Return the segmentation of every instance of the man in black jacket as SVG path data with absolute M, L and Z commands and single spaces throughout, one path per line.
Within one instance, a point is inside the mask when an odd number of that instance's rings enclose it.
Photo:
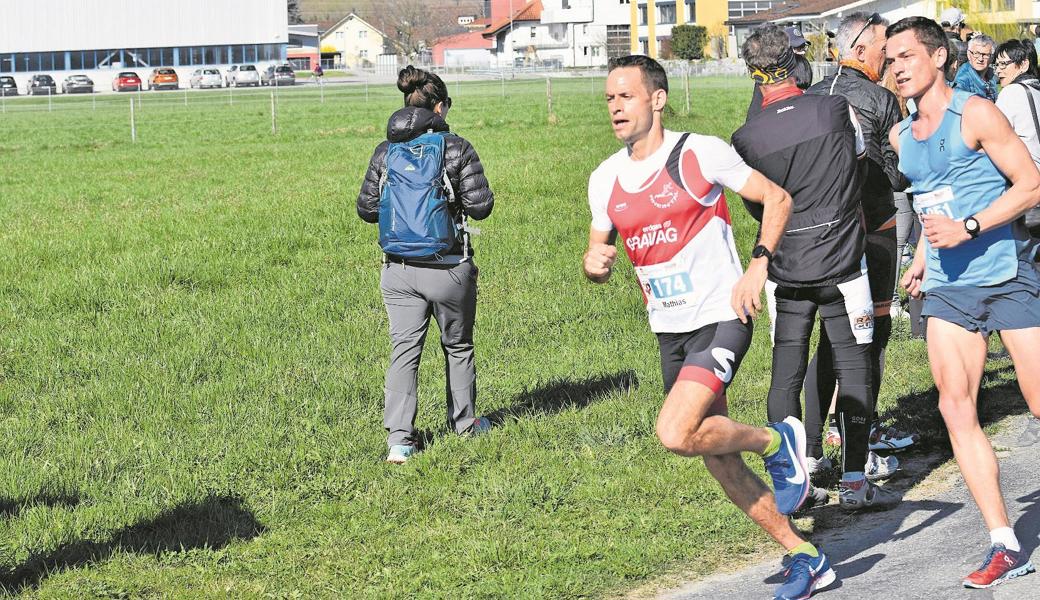
M 800 399 L 815 314 L 819 311 L 833 347 L 840 385 L 838 404 L 842 411 L 843 475 L 838 492 L 843 509 L 886 508 L 898 503 L 898 497 L 866 480 L 867 441 L 871 418 L 871 393 L 870 344 L 873 326 L 873 309 L 863 261 L 864 233 L 860 220 L 860 171 L 857 159 L 863 146 L 847 101 L 841 96 L 804 95 L 789 72 L 794 59 L 783 31 L 773 25 L 756 30 L 745 42 L 741 53 L 763 93 L 762 111 L 733 134 L 733 146 L 746 162 L 791 193 L 795 206 L 786 231 L 769 266 L 767 287 L 774 345 L 768 416 L 770 422 L 801 415 Z M 753 216 L 761 217 L 755 206 L 747 205 Z
M 812 85 L 813 73 L 811 63 L 804 57 L 809 43 L 795 27 L 786 27 L 784 31 L 794 54 L 795 62 L 792 73 L 798 87 L 804 91 Z M 749 119 L 761 111 L 762 95 L 760 85 L 756 83 L 753 91 L 753 95 L 747 111 L 746 119 Z
M 806 93 L 843 96 L 854 110 L 863 131 L 867 154 L 861 164 L 862 174 L 861 203 L 866 231 L 866 259 L 874 307 L 874 337 L 871 349 L 872 377 L 871 412 L 875 408 L 880 389 L 884 353 L 892 330 L 891 307 L 899 261 L 896 234 L 894 191 L 903 191 L 909 185 L 898 169 L 898 157 L 888 138 L 888 131 L 902 119 L 898 101 L 892 92 L 877 84 L 884 67 L 887 21 L 876 14 L 858 12 L 847 16 L 840 23 L 835 40 L 841 54 L 839 71 L 811 87 Z M 835 383 L 832 356 L 825 330 L 821 335 L 817 357 L 811 363 L 806 381 L 807 441 L 810 455 L 822 461 L 822 429 L 830 405 Z M 915 442 L 915 436 L 875 424 L 872 428 L 871 449 L 876 450 L 901 450 Z M 871 454 L 869 467 L 873 477 L 884 477 L 895 471 L 899 462 L 893 457 L 883 458 Z

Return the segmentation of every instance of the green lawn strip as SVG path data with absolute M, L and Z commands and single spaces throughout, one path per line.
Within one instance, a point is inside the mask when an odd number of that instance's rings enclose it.
M 554 125 L 548 125 L 545 81 L 496 81 L 451 83 L 453 128 L 476 145 L 496 194 L 496 210 L 475 239 L 480 276 L 477 339 L 479 408 L 497 415 L 504 425 L 479 439 L 456 439 L 444 426 L 443 361 L 432 327 L 423 357 L 418 425 L 428 438 L 428 449 L 400 469 L 383 464 L 382 387 L 389 346 L 378 285 L 380 256 L 374 227 L 357 220 L 353 202 L 373 148 L 384 136 L 386 118 L 402 101 L 393 87 L 329 86 L 323 104 L 315 88 L 277 91 L 278 134 L 271 135 L 270 91 L 218 91 L 183 95 L 144 95 L 137 111 L 138 143 L 129 142 L 129 96 L 46 111 L 46 100 L 7 104 L 0 130 L 0 403 L 4 436 L 0 437 L 1 496 L 14 506 L 0 525 L 1 566 L 26 597 L 583 597 L 614 593 L 675 565 L 710 567 L 770 544 L 725 498 L 700 461 L 679 459 L 661 449 L 652 432 L 662 397 L 657 346 L 626 259 L 606 286 L 587 284 L 579 269 L 588 231 L 587 182 L 590 171 L 619 146 L 609 129 L 598 81 L 578 78 L 552 81 Z M 666 125 L 728 138 L 744 114 L 751 86 L 740 79 L 693 79 L 692 113 L 683 115 L 684 93 L 675 83 Z M 729 396 L 734 418 L 763 424 L 770 364 L 765 318 Z M 891 347 L 881 412 L 890 411 L 900 395 L 932 389 L 922 345 L 899 336 Z M 735 197 L 729 198 L 739 251 L 746 256 L 756 227 Z

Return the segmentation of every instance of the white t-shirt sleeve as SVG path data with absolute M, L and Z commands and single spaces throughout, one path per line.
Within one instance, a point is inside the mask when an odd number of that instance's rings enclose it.
M 607 210 L 611 192 L 611 182 L 602 166 L 591 174 L 588 186 L 588 201 L 592 217 L 591 226 L 598 231 L 609 232 L 615 228 L 609 217 Z
M 693 150 L 695 154 L 705 180 L 711 183 L 721 185 L 733 191 L 738 191 L 744 188 L 753 171 L 744 161 L 734 148 L 721 139 L 711 136 L 698 136 L 696 140 L 691 136 L 687 140 L 684 150 Z
M 855 148 L 857 156 L 862 156 L 866 150 L 862 128 L 852 106 L 850 104 L 849 111 L 850 119 L 855 131 Z

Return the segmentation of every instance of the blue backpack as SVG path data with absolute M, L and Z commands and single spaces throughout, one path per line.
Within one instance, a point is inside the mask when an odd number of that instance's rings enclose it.
M 445 133 L 430 130 L 410 141 L 390 143 L 386 151 L 383 176 L 380 181 L 379 222 L 379 243 L 384 253 L 402 258 L 429 258 L 451 249 L 455 245 L 461 229 L 452 217 L 448 204 L 455 199 L 444 165 Z

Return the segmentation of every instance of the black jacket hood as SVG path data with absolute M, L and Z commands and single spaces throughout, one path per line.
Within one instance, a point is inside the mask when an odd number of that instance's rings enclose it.
M 406 142 L 430 130 L 437 132 L 444 132 L 449 131 L 449 127 L 442 117 L 436 113 L 428 109 L 417 107 L 405 107 L 392 114 L 387 124 L 387 141 L 392 142 Z

